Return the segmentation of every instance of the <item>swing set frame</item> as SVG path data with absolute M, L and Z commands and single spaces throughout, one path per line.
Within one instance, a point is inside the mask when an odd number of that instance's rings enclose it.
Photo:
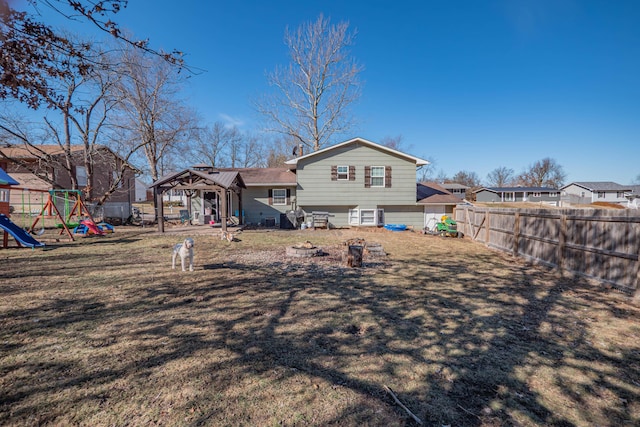
M 44 232 L 45 226 L 45 220 L 48 218 L 54 218 L 58 220 L 60 229 L 59 236 L 66 234 L 70 242 L 75 240 L 73 233 L 69 225 L 72 217 L 75 216 L 79 218 L 83 217 L 95 225 L 95 222 L 91 214 L 82 200 L 81 191 L 79 190 L 60 189 L 46 190 L 23 188 L 16 188 L 24 192 L 32 192 L 47 193 L 47 201 L 44 203 L 40 212 L 34 219 L 30 227 L 26 231 L 33 234 L 37 224 L 42 220 L 42 232 Z M 56 205 L 54 199 L 58 193 L 64 194 L 65 208 L 65 215 L 63 216 Z M 74 203 L 70 210 L 68 209 L 70 198 L 74 198 Z

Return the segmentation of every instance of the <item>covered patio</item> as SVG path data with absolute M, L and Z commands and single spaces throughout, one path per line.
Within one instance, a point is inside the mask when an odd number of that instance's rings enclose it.
M 242 213 L 242 189 L 246 187 L 238 171 L 219 171 L 212 167 L 203 167 L 200 166 L 174 173 L 162 178 L 152 184 L 156 199 L 158 227 L 158 231 L 163 233 L 165 220 L 163 200 L 163 194 L 171 189 L 184 191 L 187 198 L 186 209 L 190 220 L 203 214 L 203 224 L 205 215 L 221 223 L 222 231 L 227 231 L 228 220 L 230 220 L 235 196 L 238 211 Z M 200 202 L 194 210 L 194 199 Z M 242 223 L 241 215 L 238 219 L 238 224 Z

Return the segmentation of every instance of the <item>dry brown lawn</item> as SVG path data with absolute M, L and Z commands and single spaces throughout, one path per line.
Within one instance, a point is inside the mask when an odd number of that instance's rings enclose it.
M 465 239 L 449 239 L 408 232 L 320 231 L 244 231 L 233 244 L 208 235 L 196 235 L 196 269 L 190 273 L 170 270 L 171 246 L 185 236 L 119 229 L 115 234 L 48 246 L 44 249 L 0 249 L 0 425 L 167 426 L 363 426 L 408 426 L 417 424 L 384 390 L 387 385 L 404 405 L 429 426 L 640 426 L 640 310 L 620 294 L 525 263 Z M 345 268 L 340 261 L 341 242 L 354 236 L 382 244 L 389 256 L 381 258 L 365 257 L 364 268 Z M 285 247 L 307 240 L 321 246 L 327 255 L 306 260 L 285 258 Z

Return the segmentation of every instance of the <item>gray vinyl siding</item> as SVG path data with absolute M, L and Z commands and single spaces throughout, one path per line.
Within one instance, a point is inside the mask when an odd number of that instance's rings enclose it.
M 265 218 L 275 218 L 276 224 L 280 224 L 280 214 L 291 210 L 295 205 L 295 201 L 296 193 L 295 188 L 279 185 L 269 186 L 249 187 L 243 190 L 243 200 L 244 220 L 246 224 L 253 225 L 264 224 Z M 269 189 L 290 189 L 290 203 L 287 205 L 269 205 Z
M 405 206 L 373 205 L 368 204 L 361 206 L 356 205 L 350 206 L 319 206 L 310 205 L 304 207 L 309 220 L 313 211 L 324 211 L 330 213 L 329 222 L 331 227 L 340 228 L 350 227 L 349 220 L 349 209 L 384 209 L 384 224 L 404 224 L 415 229 L 422 229 L 424 221 L 424 207 L 421 205 Z
M 366 205 L 372 207 L 384 204 L 389 205 L 416 205 L 416 163 L 369 146 L 356 143 L 325 152 L 299 161 L 297 165 L 297 201 L 299 206 L 307 210 L 307 206 L 345 206 Z M 391 188 L 383 188 L 377 187 L 365 188 L 365 170 L 366 166 L 378 166 L 391 167 Z M 331 166 L 355 166 L 355 180 L 341 180 L 331 181 Z
M 424 217 L 424 206 L 420 205 L 408 206 L 387 206 L 383 205 L 378 208 L 384 209 L 385 217 L 385 224 L 404 224 L 417 230 L 423 229 Z

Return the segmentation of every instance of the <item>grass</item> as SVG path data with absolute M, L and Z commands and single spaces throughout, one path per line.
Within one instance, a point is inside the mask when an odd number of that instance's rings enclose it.
M 384 390 L 385 385 L 428 426 L 628 426 L 640 425 L 640 311 L 623 295 L 522 262 L 465 239 L 446 239 L 409 232 L 319 231 L 246 231 L 232 244 L 209 235 L 196 235 L 196 271 L 184 273 L 170 270 L 171 247 L 183 237 L 136 230 L 49 246 L 43 250 L 11 249 L 0 252 L 0 425 L 21 425 L 324 426 L 408 426 L 416 424 Z M 389 256 L 382 258 L 365 257 L 365 268 L 349 269 L 340 264 L 341 242 L 354 236 L 381 243 Z M 287 259 L 284 247 L 307 240 L 322 247 L 328 255 L 311 259 Z

